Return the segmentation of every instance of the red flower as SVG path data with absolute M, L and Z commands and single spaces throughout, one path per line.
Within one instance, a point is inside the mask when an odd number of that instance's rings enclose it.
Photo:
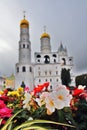
M 47 88 L 48 88 L 49 84 L 49 82 L 45 82 L 47 83 L 44 83 L 44 87 Z
M 85 89 L 84 91 L 80 96 L 85 99 L 87 100 L 87 91 Z
M 0 100 L 0 109 L 1 109 L 5 107 L 6 107 L 6 106 L 3 100 Z
M 85 91 L 82 89 L 78 89 L 78 88 L 73 91 L 73 96 L 80 96 L 80 94 L 81 94 Z
M 37 85 L 39 86 L 35 87 L 33 91 L 36 93 L 41 92 L 44 87 L 43 83 L 42 85 Z
M 8 92 L 8 90 L 6 88 L 4 91 L 5 96 Z
M 48 87 L 49 86 L 49 82 L 46 82 L 46 83 L 39 85 L 36 87 L 35 87 L 33 91 L 35 94 L 42 91 L 43 89 Z
M 8 100 L 8 96 L 4 95 L 2 95 L 1 94 L 0 99 L 6 101 Z
M 12 114 L 12 110 L 6 107 L 5 107 L 1 109 L 0 110 L 0 118 L 11 117 L 12 116 L 11 112 Z
M 2 120 L 1 124 L 3 125 L 7 122 L 5 120 Z

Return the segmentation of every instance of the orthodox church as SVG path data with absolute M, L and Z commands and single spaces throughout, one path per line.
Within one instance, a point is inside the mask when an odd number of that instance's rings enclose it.
M 58 50 L 54 52 L 51 51 L 51 45 L 50 41 L 51 37 L 50 36 L 46 31 L 44 32 L 43 33 L 40 38 L 40 52 L 35 52 L 34 55 L 34 63 L 32 63 L 31 58 L 31 45 L 29 30 L 30 26 L 29 25 L 29 21 L 25 18 L 25 14 L 23 20 L 21 20 L 20 25 L 20 38 L 18 46 L 19 46 L 19 56 L 18 63 L 16 63 L 15 68 L 15 88 L 17 88 L 24 82 L 25 85 L 30 87 L 30 91 L 31 90 L 36 86 L 39 84 L 43 84 L 44 82 L 48 82 L 50 83 L 48 89 L 51 90 L 53 89 L 53 87 L 62 83 L 61 80 L 61 71 L 64 67 L 65 68 L 70 70 L 71 81 L 71 85 L 75 84 L 75 78 L 72 71 L 73 67 L 73 57 L 69 57 L 68 55 L 67 48 L 63 47 L 63 46 L 62 42 L 59 46 Z

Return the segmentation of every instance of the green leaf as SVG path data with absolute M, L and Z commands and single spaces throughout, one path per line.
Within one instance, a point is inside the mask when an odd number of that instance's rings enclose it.
M 21 110 L 19 111 L 10 118 L 8 119 L 6 123 L 3 127 L 3 128 L 0 129 L 3 130 L 17 130 L 22 129 L 23 130 L 32 129 L 36 129 L 40 128 L 40 130 L 47 130 L 49 129 L 42 127 L 44 126 L 40 126 L 41 124 L 44 125 L 44 123 L 47 124 L 53 124 L 62 126 L 66 126 L 74 128 L 76 127 L 68 124 L 66 124 L 57 122 L 45 120 L 33 120 L 27 121 L 18 126 L 17 126 L 14 128 L 12 128 L 13 122 L 12 121 L 17 115 L 23 111 L 24 110 Z M 36 126 L 34 125 L 37 124 Z
M 21 111 L 24 111 L 22 110 L 19 111 L 10 118 L 8 119 L 6 123 L 1 129 L 2 130 L 7 130 L 7 129 L 10 124 L 11 123 L 12 123 L 13 118 L 17 116 Z
M 12 122 L 8 125 L 7 129 L 8 128 L 7 130 L 12 130 Z
M 23 123 L 19 126 L 16 127 L 12 130 L 18 130 L 25 127 L 31 127 L 31 125 L 38 124 L 39 127 L 39 124 L 44 123 L 53 124 L 65 126 L 71 127 L 75 128 L 76 127 L 68 124 L 66 124 L 57 122 L 45 120 L 31 120 L 33 121 L 28 121 Z
M 0 119 L 0 126 L 1 124 L 1 123 L 3 119 Z
M 32 130 L 30 129 L 39 130 L 48 130 L 48 128 L 44 128 L 40 126 L 30 126 L 21 130 Z

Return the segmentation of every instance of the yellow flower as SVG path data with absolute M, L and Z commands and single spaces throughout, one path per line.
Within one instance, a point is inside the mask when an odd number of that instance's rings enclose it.
M 2 91 L 0 91 L 0 95 L 1 95 L 5 92 Z
M 12 108 L 13 106 L 13 104 L 8 104 L 7 107 Z
M 16 90 L 20 93 L 24 93 L 23 92 L 24 89 L 21 87 L 20 87 Z
M 11 91 L 13 92 L 8 92 L 8 96 L 14 96 L 19 97 L 20 95 L 18 91 Z

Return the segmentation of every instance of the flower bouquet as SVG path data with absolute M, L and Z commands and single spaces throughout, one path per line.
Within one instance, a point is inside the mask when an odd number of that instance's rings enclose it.
M 76 88 L 73 90 L 71 95 L 70 91 L 71 93 L 70 89 L 63 85 L 57 87 L 51 91 L 48 91 L 48 88 L 49 84 L 47 81 L 46 83 L 37 86 L 31 91 L 30 92 L 29 87 L 24 87 L 26 88 L 19 87 L 17 90 L 5 89 L 1 91 L 0 92 L 0 129 L 3 130 L 27 130 L 32 129 L 48 130 L 52 129 L 65 130 L 72 130 L 77 129 L 75 130 L 80 130 L 80 127 L 78 127 L 79 121 L 77 118 L 79 118 L 79 112 L 83 112 L 83 109 L 79 109 L 81 104 L 84 108 L 85 113 L 87 109 L 87 103 L 86 101 L 87 97 L 87 93 L 85 89 L 81 88 Z M 81 125 L 81 130 L 86 130 L 86 124 L 83 123 L 82 127 Z M 84 103 L 85 101 L 85 106 L 83 105 Z M 83 120 L 85 121 L 85 118 L 83 117 L 84 118 Z

